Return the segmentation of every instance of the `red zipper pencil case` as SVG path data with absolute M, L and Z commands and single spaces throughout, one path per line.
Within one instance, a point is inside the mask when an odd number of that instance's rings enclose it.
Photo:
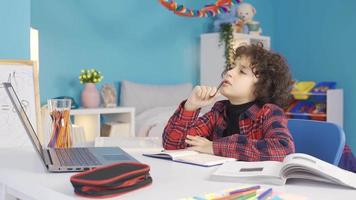
M 79 173 L 71 176 L 70 180 L 74 188 L 74 192 L 78 195 L 87 197 L 102 198 L 117 196 L 131 191 L 139 189 L 152 183 L 152 179 L 149 173 L 150 167 L 145 164 L 134 162 L 128 162 L 124 163 L 117 163 L 105 166 L 100 167 L 90 170 Z

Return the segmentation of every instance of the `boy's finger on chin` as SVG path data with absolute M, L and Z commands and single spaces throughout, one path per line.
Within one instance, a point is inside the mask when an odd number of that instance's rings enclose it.
M 206 91 L 206 87 L 205 86 L 201 86 L 201 95 L 199 95 L 203 98 L 205 95 Z
M 214 89 L 213 87 L 209 94 L 210 98 L 211 97 L 215 96 L 216 90 L 217 90 L 215 86 Z
M 206 93 L 207 95 L 207 90 L 208 89 L 204 88 L 201 96 L 202 100 L 206 100 L 206 95 L 207 97 Z
M 212 89 L 210 86 L 209 89 L 208 87 L 206 93 L 205 98 L 209 99 L 211 95 L 210 96 Z
M 222 95 L 219 91 L 215 94 L 214 98 L 220 97 Z
M 199 85 L 196 89 L 196 94 L 199 98 L 200 97 L 202 93 L 202 89 Z

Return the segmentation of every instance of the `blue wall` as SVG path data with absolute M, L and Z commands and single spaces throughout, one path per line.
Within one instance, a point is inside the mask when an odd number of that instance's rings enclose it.
M 0 5 L 0 25 L 1 29 L 0 34 L 0 59 L 30 59 L 30 46 L 29 42 L 30 38 L 30 0 L 1 0 Z
M 347 141 L 356 151 L 356 125 L 355 121 L 356 117 L 356 95 L 355 91 L 356 81 L 355 77 L 356 73 L 356 39 L 354 38 L 356 34 L 356 23 L 352 20 L 356 20 L 356 1 L 352 0 L 345 0 L 338 2 L 327 0 L 301 0 L 295 1 L 287 0 L 274 0 L 273 5 L 275 12 L 275 36 L 273 39 L 273 43 L 276 50 L 284 54 L 289 62 L 293 72 L 294 78 L 301 80 L 309 80 L 322 81 L 333 80 L 337 81 L 339 87 L 344 89 L 344 127 L 346 134 Z
M 96 0 L 45 0 L 32 0 L 32 25 L 40 31 L 40 87 L 42 103 L 48 98 L 63 95 L 69 95 L 78 98 L 82 86 L 77 79 L 81 68 L 97 68 L 104 76 L 103 83 L 117 82 L 124 79 L 145 83 L 166 83 L 197 82 L 198 78 L 199 56 L 199 35 L 207 29 L 207 19 L 188 19 L 176 16 L 164 9 L 157 1 L 125 0 L 108 0 L 104 1 Z

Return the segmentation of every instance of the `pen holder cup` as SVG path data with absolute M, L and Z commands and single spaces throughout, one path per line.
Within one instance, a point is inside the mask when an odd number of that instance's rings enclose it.
M 49 133 L 50 137 L 49 140 L 48 147 L 55 148 L 67 148 L 72 146 L 71 129 L 70 113 L 71 105 L 71 100 L 69 99 L 49 99 L 48 102 L 48 110 L 50 118 L 50 124 Z

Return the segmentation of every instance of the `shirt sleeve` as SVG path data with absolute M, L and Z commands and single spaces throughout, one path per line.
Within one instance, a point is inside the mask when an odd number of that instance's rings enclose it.
M 274 107 L 265 109 L 265 113 L 263 118 L 262 129 L 262 139 L 250 139 L 247 135 L 237 134 L 232 135 L 228 137 L 220 138 L 213 141 L 213 150 L 215 155 L 236 158 L 237 160 L 248 161 L 262 161 L 267 160 L 282 161 L 286 155 L 290 154 L 295 152 L 294 142 L 292 137 L 287 127 L 287 123 L 288 121 L 282 109 Z
M 188 111 L 184 109 L 184 105 L 186 101 L 183 101 L 173 115 L 169 120 L 164 130 L 162 137 L 162 141 L 164 149 L 174 150 L 175 149 L 182 149 L 187 147 L 187 144 L 185 142 L 186 136 L 189 135 L 207 137 L 212 133 L 213 125 L 215 120 L 214 113 L 213 109 L 202 116 L 198 118 L 200 110 L 199 108 L 197 111 Z

